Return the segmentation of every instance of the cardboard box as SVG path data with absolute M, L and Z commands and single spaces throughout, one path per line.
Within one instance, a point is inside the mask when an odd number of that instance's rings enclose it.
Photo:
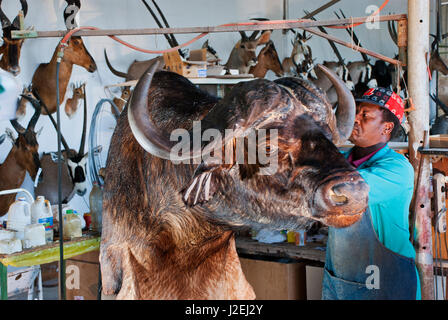
M 306 300 L 306 288 L 305 263 L 283 263 L 240 258 L 242 268 L 247 280 L 252 286 L 255 292 L 257 300 Z
M 190 58 L 201 59 L 199 60 L 191 60 L 183 61 L 178 51 L 176 51 L 165 53 L 163 55 L 166 70 L 174 72 L 184 76 L 188 78 L 202 78 L 207 76 L 207 68 L 206 53 L 206 49 L 199 49 L 190 51 Z
M 446 134 L 441 134 L 439 135 L 431 135 L 430 138 L 430 148 L 448 148 L 448 135 Z
M 306 290 L 307 300 L 321 300 L 322 292 L 322 283 L 324 271 L 324 268 L 320 267 L 316 267 L 307 265 L 306 268 Z
M 66 300 L 97 300 L 98 292 L 99 268 L 100 268 L 99 261 L 99 250 L 89 252 L 66 260 Z M 79 280 L 77 277 L 79 274 Z

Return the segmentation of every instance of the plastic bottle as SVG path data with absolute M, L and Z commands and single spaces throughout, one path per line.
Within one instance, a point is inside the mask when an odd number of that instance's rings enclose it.
M 67 210 L 66 214 L 63 215 L 64 224 L 63 231 L 63 238 L 69 240 L 82 236 L 81 219 L 72 211 L 74 210 Z
M 31 206 L 31 223 L 34 224 L 38 223 L 44 225 L 45 229 L 45 235 L 46 243 L 51 243 L 53 240 L 53 216 L 50 203 L 44 196 L 38 196 L 34 202 Z
M 102 188 L 97 184 L 99 183 L 95 182 L 94 181 L 92 189 L 89 196 L 90 210 L 92 222 L 91 220 L 91 231 L 100 233 L 102 228 L 102 201 L 103 195 Z
M 16 231 L 16 238 L 22 240 L 24 239 L 24 232 L 25 226 L 31 223 L 31 219 L 30 204 L 26 201 L 24 197 L 19 197 L 14 203 L 10 205 L 8 212 L 8 216 L 7 227 L 8 229 Z

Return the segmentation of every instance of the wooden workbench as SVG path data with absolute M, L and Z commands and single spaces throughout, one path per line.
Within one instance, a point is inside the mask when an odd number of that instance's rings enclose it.
M 305 262 L 310 265 L 323 266 L 325 262 L 325 252 L 326 244 L 321 242 L 307 242 L 305 246 L 298 246 L 293 243 L 289 243 L 285 242 L 268 244 L 259 242 L 250 238 L 240 236 L 236 238 L 236 246 L 239 256 L 248 258 L 255 257 L 260 257 L 269 258 L 273 260 L 280 259 L 290 259 Z
M 0 278 L 1 300 L 6 300 L 8 296 L 7 291 L 7 266 L 21 267 L 38 265 L 59 261 L 60 257 L 60 245 L 59 241 L 55 241 L 51 244 L 45 245 L 20 251 L 12 254 L 4 255 L 0 255 Z M 69 241 L 64 241 L 64 259 L 66 259 L 99 249 L 101 239 L 99 235 L 89 235 L 87 234 L 79 238 Z

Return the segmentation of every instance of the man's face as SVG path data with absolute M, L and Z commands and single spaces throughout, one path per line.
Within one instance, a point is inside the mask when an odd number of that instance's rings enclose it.
M 380 107 L 375 105 L 363 102 L 357 106 L 354 127 L 351 135 L 349 141 L 360 147 L 368 147 L 383 142 L 387 142 L 391 131 L 393 127 L 393 123 L 389 122 L 383 122 L 383 115 Z

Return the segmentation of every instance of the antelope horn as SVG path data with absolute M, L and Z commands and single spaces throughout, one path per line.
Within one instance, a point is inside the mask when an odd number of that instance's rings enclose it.
M 162 19 L 166 27 L 166 28 L 170 28 L 170 27 L 163 13 L 155 1 L 156 0 L 152 0 L 152 4 L 153 3 L 155 7 Z M 174 46 L 178 46 L 179 45 L 176 38 L 175 38 L 174 34 L 169 34 L 169 35 L 171 38 L 174 45 Z
M 350 27 L 351 31 L 347 28 L 346 30 L 352 39 L 354 43 L 358 45 L 359 47 L 363 47 L 362 46 L 358 38 L 355 33 L 354 29 Z M 362 57 L 364 62 L 368 62 L 370 61 L 366 53 L 361 52 Z M 341 8 L 340 10 L 341 14 L 344 19 L 346 18 L 345 14 L 343 12 Z M 338 19 L 341 19 L 337 13 L 338 12 L 334 12 Z
M 437 104 L 439 105 L 446 115 L 448 115 L 448 107 L 440 100 L 433 94 L 430 94 L 431 99 Z
M 18 122 L 17 119 L 12 119 L 14 120 L 10 120 L 11 125 L 13 126 L 16 131 L 20 134 L 24 134 L 26 131 L 26 129 L 21 126 Z
M 256 37 L 260 32 L 261 31 L 257 30 L 255 31 L 250 35 L 249 40 L 255 40 Z
M 31 103 L 35 110 L 35 111 L 27 127 L 26 131 L 34 131 L 35 124 L 36 124 L 40 116 L 41 112 L 41 107 L 39 101 L 38 101 L 30 96 L 28 95 L 20 95 Z
M 32 93 L 36 98 L 36 100 L 40 106 L 44 108 L 52 123 L 56 131 L 57 131 L 57 124 L 53 117 L 49 111 L 46 105 L 42 100 L 39 95 L 36 89 L 33 89 Z M 61 142 L 63 145 L 66 151 L 69 151 L 70 149 L 61 131 Z M 25 98 L 31 102 L 33 104 L 32 98 L 27 96 Z
M 1 7 L 2 0 L 0 0 L 0 18 L 2 26 L 3 30 L 4 29 L 11 26 L 11 22 L 10 21 L 4 13 Z
M 158 61 L 147 69 L 137 83 L 128 104 L 128 121 L 133 134 L 136 139 L 143 149 L 155 156 L 168 160 L 182 161 L 201 157 L 203 150 L 194 150 L 187 155 L 179 156 L 171 153 L 172 147 L 178 143 L 169 140 L 164 133 L 158 129 L 152 120 L 148 109 L 149 91 L 154 73 L 158 69 L 160 61 Z M 219 141 L 216 139 L 204 148 L 204 152 L 211 152 Z
M 21 5 L 24 17 L 26 16 L 28 10 L 28 6 L 26 0 L 20 0 Z M 20 29 L 20 25 L 19 16 L 18 14 L 13 21 L 12 25 L 17 29 Z
M 356 111 L 356 106 L 355 101 L 352 94 L 341 79 L 326 67 L 320 64 L 316 64 L 325 74 L 332 83 L 336 90 L 338 98 L 338 106 L 336 112 L 336 119 L 337 129 L 333 137 L 333 142 L 335 145 L 339 145 L 345 142 L 350 136 L 352 132 L 355 119 Z
M 388 30 L 391 37 L 394 43 L 398 46 L 397 34 L 396 33 L 394 21 L 388 21 Z
M 84 149 L 86 136 L 86 132 L 87 114 L 87 110 L 86 93 L 85 86 L 83 89 L 83 96 L 84 94 L 83 101 L 84 108 L 83 121 L 83 129 L 82 134 L 78 155 L 84 155 Z
M 164 28 L 154 12 L 145 0 L 142 0 L 143 3 L 152 16 L 159 28 Z M 172 48 L 178 45 L 176 40 L 175 40 L 173 35 L 165 34 L 164 35 L 164 36 Z M 155 2 L 153 1 L 154 5 L 155 3 L 156 8 L 161 15 L 163 19 L 167 26 L 165 27 L 169 28 L 169 27 L 163 15 Z M 179 54 L 183 57 L 184 57 L 184 55 L 182 51 L 178 49 Z
M 330 40 L 328 40 L 329 43 L 337 57 L 339 62 L 342 64 L 340 65 L 345 65 L 344 61 L 341 55 L 334 42 Z M 318 29 L 323 33 L 328 34 L 324 27 L 320 26 L 318 26 Z M 309 18 L 311 19 L 316 22 L 316 18 L 313 16 L 312 16 Z M 306 15 L 309 15 L 309 12 L 305 10 L 304 11 Z
M 247 35 L 246 35 L 245 31 L 239 31 L 239 32 L 241 36 L 243 41 L 247 41 L 248 39 Z

